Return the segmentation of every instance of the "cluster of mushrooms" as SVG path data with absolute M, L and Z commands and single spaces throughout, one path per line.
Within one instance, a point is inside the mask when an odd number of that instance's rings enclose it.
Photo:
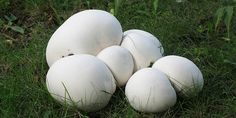
M 154 113 L 163 111 L 175 105 L 178 95 L 182 97 L 192 97 L 202 90 L 203 86 L 203 77 L 201 72 L 197 66 L 191 61 L 184 57 L 172 55 L 168 56 L 163 56 L 164 50 L 159 40 L 154 36 L 148 32 L 136 29 L 128 30 L 123 33 L 122 28 L 118 20 L 111 14 L 105 11 L 99 10 L 86 10 L 75 14 L 65 21 L 53 34 L 48 43 L 46 51 L 46 57 L 49 68 L 46 78 L 46 82 L 47 88 L 52 97 L 61 103 L 71 106 L 75 106 L 80 110 L 89 112 L 93 112 L 104 108 L 109 102 L 117 87 L 125 86 L 125 94 L 130 105 L 136 110 L 141 112 Z

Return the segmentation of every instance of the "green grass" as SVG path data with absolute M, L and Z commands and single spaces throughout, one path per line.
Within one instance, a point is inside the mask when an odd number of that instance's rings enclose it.
M 67 0 L 24 0 L 18 1 L 4 0 L 0 0 L 0 26 L 1 30 L 0 37 L 0 118 L 21 117 L 31 117 L 48 118 L 89 116 L 94 117 L 153 117 L 157 116 L 164 117 L 236 117 L 236 21 L 236 14 L 233 16 L 230 28 L 230 40 L 226 40 L 222 37 L 227 37 L 227 29 L 222 22 L 215 31 L 214 24 L 215 20 L 214 15 L 218 8 L 222 7 L 226 3 L 213 0 L 192 0 L 182 3 L 176 3 L 175 0 L 168 1 L 159 0 L 157 9 L 153 7 L 153 1 L 135 0 L 130 1 L 124 0 L 121 3 L 116 16 L 121 23 L 124 31 L 129 29 L 136 28 L 145 30 L 157 36 L 162 43 L 165 50 L 165 55 L 169 55 L 173 54 L 186 57 L 193 61 L 199 67 L 203 74 L 205 81 L 203 91 L 193 98 L 188 99 L 178 98 L 176 105 L 165 112 L 153 114 L 146 114 L 135 111 L 127 102 L 124 93 L 124 89 L 117 90 L 113 96 L 108 106 L 100 111 L 93 113 L 86 113 L 64 107 L 54 100 L 47 91 L 45 84 L 45 78 L 48 68 L 45 57 L 45 49 L 48 41 L 53 33 L 68 17 L 77 12 L 86 9 L 94 8 L 109 11 L 114 7 L 114 3 L 96 0 L 86 0 L 71 1 Z M 11 13 L 18 18 L 12 22 L 11 26 L 18 26 L 25 30 L 23 34 L 5 27 L 9 22 L 3 15 L 10 16 Z

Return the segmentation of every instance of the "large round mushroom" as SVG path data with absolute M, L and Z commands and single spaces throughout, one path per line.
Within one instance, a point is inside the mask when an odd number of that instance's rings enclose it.
M 134 62 L 132 56 L 128 50 L 119 46 L 113 46 L 106 48 L 101 51 L 97 56 L 100 59 L 107 65 L 113 74 L 113 75 L 116 80 L 117 87 L 118 86 L 124 86 L 133 73 L 134 66 Z
M 52 97 L 63 104 L 65 103 L 71 106 L 77 106 L 81 110 L 88 111 L 86 112 L 96 111 L 106 106 L 110 99 L 116 88 L 115 81 L 112 74 L 105 64 L 100 60 L 93 56 L 81 54 L 82 55 L 75 55 L 67 57 L 60 59 L 53 64 L 49 70 L 47 74 L 46 80 L 47 88 Z
M 121 44 L 121 47 L 123 47 L 129 50 L 131 53 L 134 59 L 134 71 L 136 71 L 143 68 L 151 67 L 154 62 L 160 58 L 161 58 L 164 52 L 164 50 L 160 42 L 156 37 L 149 33 L 148 32 L 136 29 L 132 29 L 124 32 L 123 40 Z
M 197 66 L 191 61 L 188 59 L 184 57 L 172 55 L 168 56 L 166 56 L 158 60 L 153 64 L 153 68 L 159 69 L 161 71 L 166 74 L 172 83 L 175 89 L 180 96 L 185 97 L 191 97 L 195 95 L 202 90 L 204 82 L 202 73 L 201 72 Z
M 86 10 L 75 14 L 65 21 L 54 33 L 50 39 L 47 46 L 46 53 L 46 57 L 48 65 L 50 66 L 57 60 L 63 57 L 74 54 L 87 54 L 96 55 L 103 49 L 110 46 L 115 45 L 119 45 L 122 39 L 122 28 L 118 20 L 111 14 L 105 11 L 99 10 Z
M 128 81 L 125 89 L 125 93 L 131 106 L 135 109 L 142 112 L 152 113 L 161 112 L 168 109 L 170 107 L 174 106 L 175 102 L 176 104 L 176 99 L 177 99 L 175 91 L 170 82 L 165 74 L 158 70 L 153 68 L 144 68 L 134 73 Z

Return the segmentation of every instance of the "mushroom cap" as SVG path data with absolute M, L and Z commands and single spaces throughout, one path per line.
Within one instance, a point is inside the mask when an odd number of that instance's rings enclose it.
M 65 103 L 73 106 L 73 105 L 77 106 L 80 110 L 89 111 L 95 111 L 100 109 L 106 106 L 110 100 L 111 96 L 115 91 L 116 88 L 115 81 L 111 72 L 102 61 L 93 56 L 89 55 L 82 54 L 80 55 L 75 55 L 67 57 L 60 59 L 53 64 L 49 70 L 47 74 L 46 80 L 47 88 L 52 97 L 57 100 L 63 104 Z
M 110 46 L 112 47 L 108 47 L 102 50 L 97 56 L 100 59 L 107 65 L 113 74 L 113 75 L 116 80 L 117 87 L 118 86 L 124 86 L 127 82 L 128 80 L 131 76 L 133 74 L 134 64 L 132 56 L 128 50 L 119 46 Z
M 156 37 L 149 33 L 145 31 L 134 29 L 132 29 L 124 32 L 123 41 L 122 39 L 121 47 L 123 47 L 129 50 L 131 53 L 134 59 L 135 67 L 134 66 L 134 71 L 136 71 L 140 69 L 149 67 L 150 66 L 157 60 L 163 56 L 164 50 L 160 42 Z
M 161 71 L 166 74 L 172 83 L 176 91 L 180 95 L 184 97 L 190 97 L 195 95 L 202 90 L 204 82 L 202 73 L 201 72 L 197 66 L 191 61 L 188 59 L 184 57 L 172 55 L 168 56 L 166 56 L 158 60 L 153 64 L 153 68 L 155 68 Z
M 122 39 L 123 31 L 122 33 L 122 28 L 118 20 L 111 14 L 105 11 L 99 10 L 84 10 L 84 11 L 77 13 L 73 15 L 64 22 L 54 33 L 51 37 L 48 43 L 46 51 L 46 57 L 48 65 L 50 66 L 57 60 L 63 57 L 67 56 L 71 54 L 88 54 L 96 56 L 101 50 L 107 47 L 114 45 L 119 45 Z
M 127 83 L 125 90 L 125 93 L 131 106 L 135 109 L 142 112 L 152 113 L 159 112 L 166 110 L 175 104 L 177 99 L 175 91 L 170 82 L 165 74 L 158 70 L 153 68 L 145 68 L 140 70 L 133 74 Z

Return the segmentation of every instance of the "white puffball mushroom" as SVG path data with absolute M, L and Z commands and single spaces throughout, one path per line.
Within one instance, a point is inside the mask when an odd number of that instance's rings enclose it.
M 142 68 L 150 67 L 155 61 L 162 57 L 164 50 L 160 42 L 156 37 L 149 33 L 145 31 L 134 29 L 132 29 L 124 32 L 123 39 L 121 45 L 121 47 L 123 47 L 129 50 L 131 53 L 134 59 L 135 67 L 134 66 L 134 71 L 136 71 Z
M 122 33 L 122 28 L 118 20 L 111 14 L 105 11 L 99 10 L 85 10 L 83 11 L 75 14 L 65 21 L 54 33 L 51 37 L 48 43 L 46 51 L 46 57 L 48 65 L 50 66 L 57 60 L 63 57 L 73 54 L 90 54 L 95 56 L 103 49 L 110 46 L 114 45 L 118 45 L 121 43 L 123 32 Z
M 50 68 L 47 74 L 46 81 L 47 88 L 52 97 L 63 104 L 67 104 L 71 106 L 77 106 L 80 110 L 89 111 L 87 112 L 95 111 L 99 110 L 107 105 L 110 99 L 116 88 L 115 81 L 111 72 L 107 66 L 100 60 L 93 56 L 89 55 L 82 54 L 80 55 L 76 55 L 70 56 L 60 59 L 53 64 Z
M 142 112 L 152 113 L 159 112 L 166 110 L 170 107 L 174 106 L 176 102 L 177 98 L 175 91 L 170 82 L 165 74 L 158 70 L 153 68 L 144 68 L 140 70 L 133 74 L 126 84 L 125 93 L 131 106 L 135 109 Z
M 163 72 L 168 76 L 172 83 L 177 93 L 178 93 L 183 97 L 191 97 L 195 95 L 202 90 L 204 82 L 202 73 L 201 72 L 199 69 L 193 62 L 186 58 L 180 56 L 170 55 L 171 56 L 166 56 L 158 60 L 153 64 L 153 68 L 156 68 Z
M 102 50 L 97 56 L 100 59 L 107 65 L 113 74 L 113 75 L 116 80 L 117 87 L 118 86 L 124 86 L 127 82 L 128 80 L 131 76 L 133 74 L 134 64 L 132 56 L 128 50 L 119 46 L 110 46 L 112 47 L 108 47 Z

